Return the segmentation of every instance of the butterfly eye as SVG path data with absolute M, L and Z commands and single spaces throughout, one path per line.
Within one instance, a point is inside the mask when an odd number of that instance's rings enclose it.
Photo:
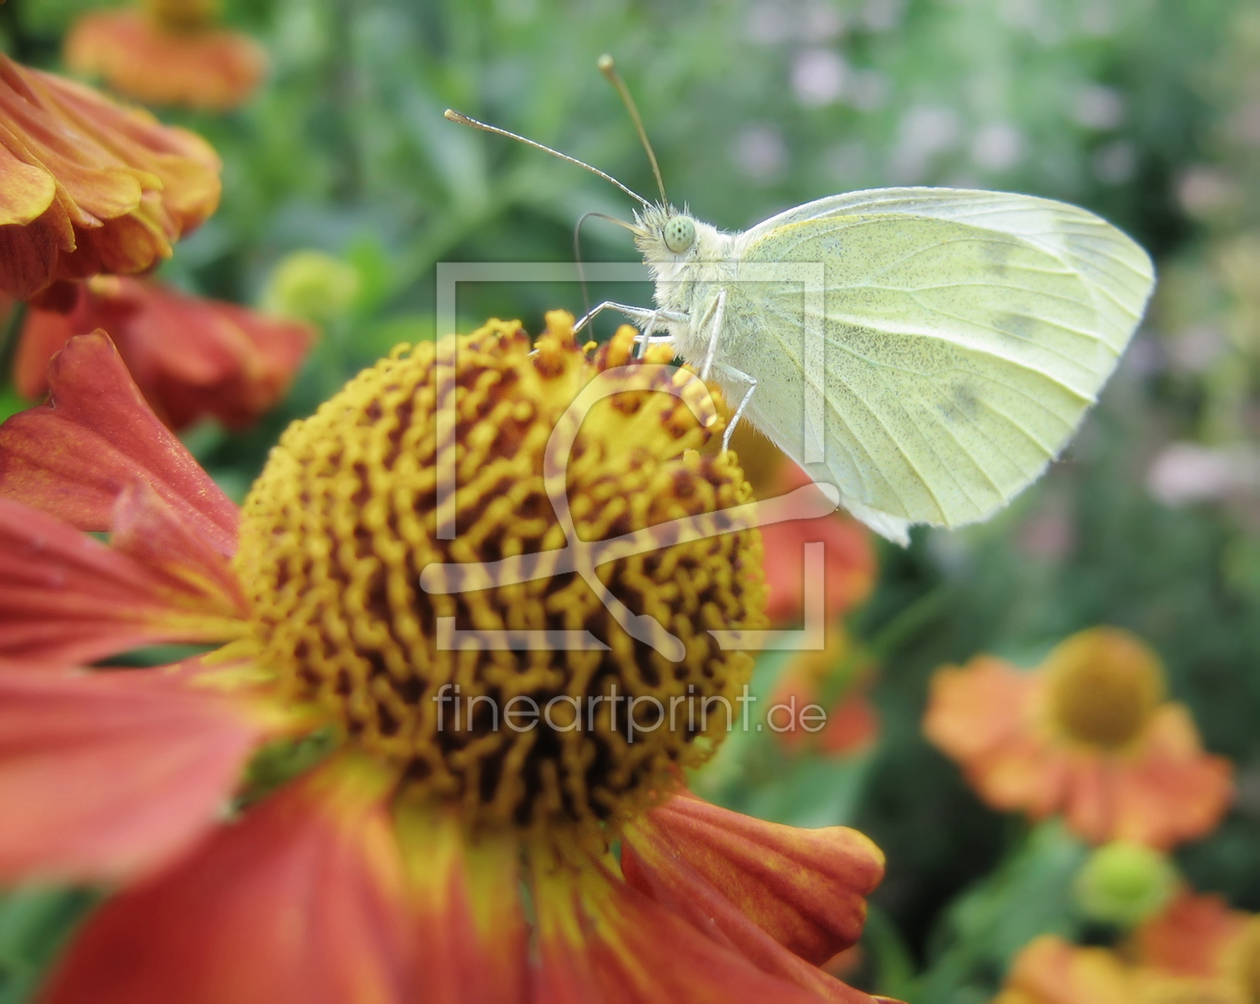
M 673 253 L 682 253 L 688 250 L 694 242 L 696 234 L 694 222 L 690 218 L 683 216 L 676 216 L 669 219 L 665 224 L 663 232 L 663 237 L 667 248 Z

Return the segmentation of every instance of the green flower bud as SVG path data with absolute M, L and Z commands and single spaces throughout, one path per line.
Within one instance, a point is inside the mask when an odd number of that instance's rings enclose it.
M 1077 874 L 1073 890 L 1077 905 L 1088 918 L 1125 927 L 1131 927 L 1159 912 L 1175 892 L 1178 882 L 1178 874 L 1174 866 L 1164 854 L 1140 844 L 1116 840 L 1095 850 Z
M 270 313 L 323 325 L 342 317 L 348 312 L 360 289 L 359 274 L 353 267 L 340 259 L 316 250 L 303 250 L 289 253 L 278 263 L 265 288 L 262 299 L 262 308 Z

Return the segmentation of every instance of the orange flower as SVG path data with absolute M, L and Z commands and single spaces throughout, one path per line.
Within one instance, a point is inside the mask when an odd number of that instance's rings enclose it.
M 610 367 L 659 365 L 660 352 L 633 364 L 630 328 L 592 356 L 574 342 L 571 317 L 556 312 L 534 346 L 515 324 L 492 323 L 472 336 L 397 353 L 361 374 L 312 418 L 290 426 L 240 513 L 147 408 L 103 334 L 74 337 L 50 366 L 51 400 L 0 425 L 0 616 L 0 882 L 32 877 L 121 883 L 120 890 L 84 924 L 43 994 L 47 1004 L 276 1001 L 485 1002 L 751 1002 L 872 1004 L 818 967 L 857 940 L 883 858 L 866 837 L 842 827 L 797 831 L 704 804 L 679 788 L 679 768 L 699 764 L 722 735 L 718 725 L 633 731 L 602 706 L 589 720 L 551 717 L 553 700 L 685 694 L 724 698 L 748 679 L 751 658 L 721 649 L 702 625 L 760 626 L 759 537 L 711 514 L 748 499 L 735 458 L 698 451 L 713 432 L 678 398 L 641 389 L 677 385 L 663 373 L 590 409 L 569 459 L 567 484 L 576 539 L 599 539 L 593 528 L 646 534 L 659 545 L 600 565 L 608 593 L 686 638 L 677 662 L 630 639 L 608 606 L 570 572 L 455 594 L 420 589 L 421 571 L 435 561 L 475 573 L 465 562 L 531 553 L 559 556 L 541 461 L 576 392 Z M 160 640 L 223 640 L 225 648 L 175 668 L 84 672 L 75 666 Z M 479 632 L 564 629 L 594 630 L 605 647 L 496 649 Z M 546 728 L 507 728 L 475 698 L 547 701 Z M 436 465 L 451 457 L 460 499 L 451 539 L 439 535 Z M 273 777 L 271 795 L 241 778 L 262 743 Z M 434 407 L 447 393 L 459 416 L 445 455 Z M 690 541 L 671 528 L 690 514 L 718 535 Z M 467 712 L 442 705 L 452 688 L 469 702 Z M 456 640 L 440 642 L 444 617 Z
M 1163 914 L 1144 925 L 1120 952 L 1099 948 L 1078 948 L 1056 936 L 1042 936 L 1029 943 L 1014 960 L 1003 988 L 992 1004 L 1208 1004 L 1253 1004 L 1260 999 L 1260 918 L 1237 911 L 1231 911 L 1220 897 L 1195 895 L 1186 890 Z
M 77 73 L 99 76 L 115 90 L 148 104 L 177 105 L 215 111 L 231 110 L 242 105 L 253 95 L 267 72 L 267 58 L 261 46 L 249 36 L 214 26 L 218 5 L 190 0 L 149 0 L 142 11 L 129 9 L 95 11 L 81 16 L 71 28 L 65 43 L 65 61 Z
M 235 429 L 248 426 L 282 397 L 313 340 L 313 330 L 299 323 L 264 317 L 237 305 L 184 295 L 153 281 L 100 276 L 76 287 L 77 298 L 71 313 L 32 309 L 27 314 L 13 377 L 20 393 L 34 399 L 46 393 L 48 360 L 73 336 L 103 328 L 111 336 L 130 372 L 151 406 L 171 428 L 181 429 L 208 415 Z
M 1061 811 L 1073 831 L 1095 844 L 1123 838 L 1163 849 L 1213 831 L 1233 797 L 1229 761 L 1203 752 L 1195 725 L 1184 705 L 1163 700 L 1164 677 L 1156 655 L 1138 639 L 1119 629 L 1100 627 L 1075 634 L 1056 647 L 1037 670 L 1026 672 L 992 656 L 977 656 L 965 667 L 943 667 L 935 675 L 923 728 L 929 740 L 962 765 L 972 786 L 991 806 L 1004 811 L 1022 810 L 1036 820 Z
M 171 243 L 212 214 L 220 198 L 219 161 L 213 150 L 195 134 L 162 125 L 143 111 L 124 109 L 87 88 L 52 75 L 21 67 L 0 53 L 0 255 L 0 292 L 26 300 L 47 289 L 56 280 L 74 280 L 104 272 L 131 273 L 145 270 L 172 253 Z

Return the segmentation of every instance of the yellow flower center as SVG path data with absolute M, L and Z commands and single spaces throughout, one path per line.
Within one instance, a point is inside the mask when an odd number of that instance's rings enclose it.
M 216 22 L 221 12 L 222 0 L 142 0 L 143 9 L 150 18 L 165 27 L 177 30 L 191 30 L 208 26 Z
M 1049 708 L 1052 720 L 1060 731 L 1074 740 L 1112 750 L 1122 748 L 1140 735 L 1163 696 L 1163 675 L 1158 659 L 1152 651 L 1132 635 L 1117 629 L 1101 627 L 1081 632 L 1065 640 L 1050 653 L 1042 669 L 1047 674 Z
M 603 371 L 624 365 L 678 387 L 684 380 L 653 360 L 630 364 L 633 330 L 624 327 L 607 347 L 593 352 L 576 345 L 566 313 L 548 315 L 550 331 L 533 346 L 516 324 L 493 323 L 457 343 L 452 379 L 448 362 L 455 340 L 399 352 L 360 374 L 313 416 L 288 428 L 246 501 L 236 566 L 252 604 L 254 641 L 285 698 L 321 709 L 351 742 L 396 766 L 409 794 L 461 803 L 468 824 L 601 834 L 671 785 L 678 767 L 700 764 L 724 734 L 752 665 L 749 655 L 721 649 L 709 629 L 756 627 L 765 619 L 760 537 L 756 530 L 736 529 L 720 511 L 747 501 L 750 492 L 733 454 L 701 454 L 711 434 L 679 396 L 636 389 L 602 401 L 587 410 L 567 457 L 567 496 L 578 539 L 598 542 L 643 530 L 651 545 L 596 566 L 608 603 L 563 560 L 567 543 L 544 478 L 547 441 L 581 389 Z M 673 650 L 627 634 L 614 614 L 618 601 L 633 615 L 650 615 L 682 644 Z M 418 580 L 431 563 L 472 569 L 474 591 L 427 592 Z M 442 470 L 455 471 L 454 536 L 439 533 L 438 483 Z M 532 574 L 511 576 L 481 563 L 542 553 Z M 691 541 L 656 525 L 701 513 L 707 531 Z M 441 417 L 454 393 L 452 439 L 443 447 Z

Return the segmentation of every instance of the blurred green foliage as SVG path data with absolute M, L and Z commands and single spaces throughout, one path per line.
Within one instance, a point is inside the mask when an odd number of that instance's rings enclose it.
M 983 808 L 952 766 L 919 737 L 928 676 L 937 666 L 987 650 L 1029 665 L 1065 634 L 1097 622 L 1127 626 L 1149 640 L 1168 663 L 1171 693 L 1191 706 L 1209 747 L 1239 766 L 1239 804 L 1218 833 L 1179 852 L 1178 865 L 1199 889 L 1224 891 L 1237 906 L 1260 910 L 1260 406 L 1260 16 L 1247 0 L 693 0 L 610 0 L 228 0 L 228 19 L 266 44 L 274 65 L 266 89 L 244 110 L 222 116 L 161 112 L 208 137 L 225 159 L 223 208 L 163 267 L 166 278 L 193 291 L 253 304 L 263 299 L 278 263 L 294 250 L 320 250 L 352 276 L 288 402 L 252 431 L 235 437 L 210 426 L 192 431 L 188 443 L 234 496 L 241 497 L 281 429 L 395 343 L 433 337 L 434 267 L 440 261 L 571 261 L 574 221 L 589 210 L 626 218 L 634 206 L 611 186 L 536 151 L 444 121 L 447 105 L 582 157 L 651 197 L 655 186 L 629 120 L 594 68 L 598 55 L 611 50 L 642 109 L 672 199 L 722 228 L 743 228 L 785 207 L 844 190 L 895 184 L 945 184 L 1018 190 L 1080 202 L 1129 230 L 1155 254 L 1164 281 L 1152 316 L 1064 462 L 991 524 L 956 534 L 918 534 L 909 550 L 884 549 L 877 595 L 847 625 L 883 662 L 874 696 L 884 723 L 876 749 L 850 759 L 781 751 L 767 732 L 735 736 L 697 787 L 740 810 L 807 826 L 847 822 L 866 830 L 889 855 L 889 876 L 874 900 L 865 977 L 873 987 L 930 1004 L 987 1000 L 1011 956 L 1034 933 L 1084 931 L 1068 892 L 1086 851 L 1052 823 L 1034 830 Z M 16 1002 L 82 904 L 78 893 L 17 892 L 0 902 L 0 997 Z M 5 47 L 25 60 L 56 69 L 60 35 L 89 0 L 10 0 L 0 11 Z M 460 294 L 459 328 L 509 314 L 538 331 L 545 308 L 582 309 L 576 286 L 479 285 Z M 1225 458 L 1223 487 L 1209 493 L 1167 453 L 1177 441 Z M 626 234 L 597 220 L 582 231 L 587 260 L 635 260 Z M 592 295 L 648 303 L 646 285 L 593 289 Z M 767 695 L 782 663 L 763 659 L 756 685 Z

